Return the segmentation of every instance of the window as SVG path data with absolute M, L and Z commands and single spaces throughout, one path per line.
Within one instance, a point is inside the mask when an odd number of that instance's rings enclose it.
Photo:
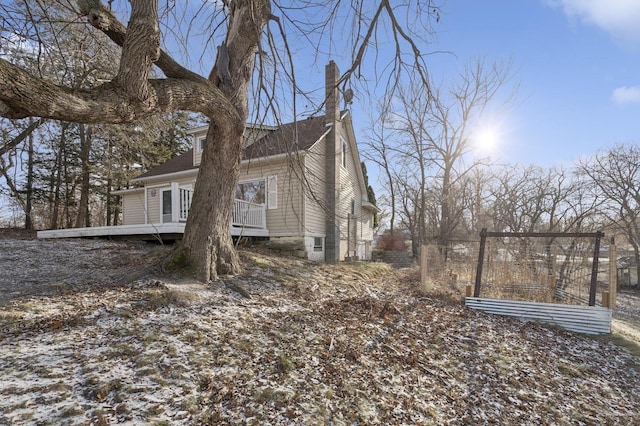
M 354 199 L 352 199 L 351 202 L 351 209 L 350 211 L 351 215 L 355 216 L 356 212 L 356 204 Z
M 323 239 L 320 237 L 314 237 L 314 251 L 322 251 L 323 249 Z
M 277 176 L 274 176 L 241 182 L 236 186 L 235 199 L 237 199 L 256 204 L 267 204 L 266 208 L 270 210 L 277 209 L 277 192 L 278 188 L 277 183 Z
M 197 148 L 199 151 L 203 151 L 205 144 L 206 140 L 206 136 L 201 136 L 203 137 L 199 137 L 198 140 Z
M 341 157 L 342 163 L 342 167 L 346 168 L 347 166 L 347 144 L 345 140 L 343 139 L 341 139 L 341 151 L 342 159 Z
M 243 182 L 239 183 L 236 189 L 236 193 L 235 198 L 238 199 L 256 204 L 264 204 L 266 199 L 266 189 L 265 180 L 256 180 L 252 181 Z

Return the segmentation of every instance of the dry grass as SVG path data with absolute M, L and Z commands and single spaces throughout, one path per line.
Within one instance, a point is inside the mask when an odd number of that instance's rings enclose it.
M 3 335 L 0 356 L 5 386 L 0 392 L 0 423 L 127 424 L 482 424 L 490 421 L 502 424 L 620 424 L 639 412 L 640 364 L 612 341 L 602 341 L 551 328 L 492 316 L 465 309 L 451 280 L 433 281 L 435 290 L 420 294 L 416 270 L 392 270 L 388 265 L 359 263 L 330 266 L 260 252 L 243 251 L 244 274 L 235 278 L 252 296 L 246 300 L 220 282 L 209 285 L 149 277 L 121 287 L 108 286 L 61 296 L 43 296 L 21 317 L 12 315 L 13 331 Z M 61 318 L 62 326 L 52 328 L 52 318 Z M 37 397 L 46 404 L 30 405 Z

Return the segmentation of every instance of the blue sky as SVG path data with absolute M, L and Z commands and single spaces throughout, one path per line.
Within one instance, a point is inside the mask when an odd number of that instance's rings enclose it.
M 455 73 L 470 61 L 482 57 L 489 61 L 512 61 L 513 81 L 519 83 L 515 101 L 492 120 L 499 125 L 498 147 L 492 152 L 493 159 L 503 163 L 537 164 L 543 166 L 568 166 L 582 156 L 588 156 L 619 143 L 640 143 L 640 0 L 442 0 L 440 22 L 434 25 L 435 36 L 430 50 L 445 52 L 429 56 L 427 62 L 435 81 L 445 81 L 455 78 Z M 298 67 L 298 75 L 311 79 L 321 97 L 325 60 L 321 60 L 312 65 Z M 369 115 L 356 113 L 369 105 L 358 105 L 358 94 L 353 106 L 357 137 L 362 143 Z M 212 52 L 194 67 L 206 74 L 214 60 Z M 330 52 L 343 71 L 348 67 L 347 61 L 335 52 Z M 297 53 L 302 58 L 314 57 L 307 49 Z M 202 47 L 193 51 L 202 54 Z
M 492 61 L 513 61 L 514 80 L 519 83 L 516 101 L 511 103 L 511 108 L 496 119 L 500 126 L 499 148 L 493 157 L 502 162 L 566 166 L 582 156 L 587 156 L 617 143 L 640 143 L 640 0 L 450 0 L 443 4 L 440 23 L 435 27 L 437 35 L 432 49 L 452 52 L 431 57 L 432 72 L 438 80 L 479 56 Z

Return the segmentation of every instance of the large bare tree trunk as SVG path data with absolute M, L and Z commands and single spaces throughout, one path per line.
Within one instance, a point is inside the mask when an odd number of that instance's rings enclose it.
M 231 212 L 244 144 L 243 133 L 248 114 L 248 89 L 252 75 L 255 55 L 258 48 L 263 28 L 270 16 L 270 2 L 266 0 L 239 0 L 231 3 L 228 34 L 225 42 L 219 49 L 215 67 L 208 79 L 220 89 L 235 108 L 241 121 L 240 126 L 225 126 L 215 121 L 216 117 L 210 116 L 211 122 L 206 139 L 193 198 L 182 244 L 176 256 L 184 256 L 198 279 L 205 282 L 217 279 L 218 274 L 236 274 L 240 272 L 240 262 L 231 237 Z
M 217 135 L 217 129 L 213 124 L 209 129 L 206 144 L 213 145 L 204 150 L 193 199 L 189 215 L 182 246 L 186 250 L 197 277 L 205 282 L 215 278 L 220 274 L 237 274 L 240 270 L 239 258 L 233 244 L 230 231 L 231 217 L 231 208 L 235 192 L 228 189 L 235 188 L 237 183 L 243 143 L 242 134 L 223 137 Z

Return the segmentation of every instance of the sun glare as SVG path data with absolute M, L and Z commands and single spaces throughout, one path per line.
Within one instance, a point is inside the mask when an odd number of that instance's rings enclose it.
M 500 134 L 496 127 L 483 127 L 477 131 L 472 139 L 474 151 L 479 155 L 484 156 L 492 156 L 496 155 L 500 144 Z

